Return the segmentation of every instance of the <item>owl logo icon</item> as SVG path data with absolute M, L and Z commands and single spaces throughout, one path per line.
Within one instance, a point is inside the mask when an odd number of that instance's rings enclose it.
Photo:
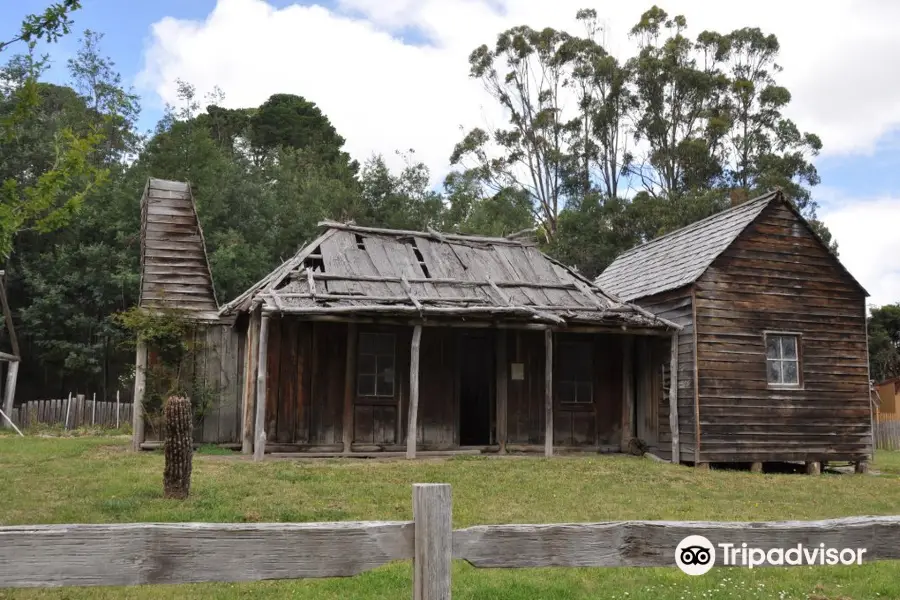
M 695 535 L 684 538 L 675 549 L 675 560 L 676 564 L 684 573 L 694 576 L 705 574 L 715 565 L 715 549 L 712 543 L 706 537 Z

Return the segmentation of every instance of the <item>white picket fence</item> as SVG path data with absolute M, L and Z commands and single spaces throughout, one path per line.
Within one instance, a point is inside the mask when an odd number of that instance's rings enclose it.
M 40 425 L 53 426 L 61 426 L 65 429 L 73 429 L 84 427 L 118 428 L 122 426 L 130 425 L 132 417 L 132 404 L 113 401 L 96 401 L 96 394 L 89 398 L 80 394 L 61 399 L 33 400 L 26 402 L 13 409 L 10 419 L 21 429 Z

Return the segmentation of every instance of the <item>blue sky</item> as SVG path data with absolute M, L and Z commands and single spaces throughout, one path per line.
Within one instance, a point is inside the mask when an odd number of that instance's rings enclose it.
M 625 32 L 647 6 L 604 0 L 334 0 L 315 3 L 276 0 L 83 0 L 83 9 L 75 13 L 74 33 L 45 48 L 54 63 L 48 78 L 64 83 L 66 61 L 76 50 L 80 33 L 87 28 L 103 33 L 102 50 L 114 60 L 123 77 L 142 96 L 141 130 L 153 128 L 166 101 L 174 101 L 175 78 L 195 84 L 200 98 L 216 84 L 225 91 L 227 106 L 255 106 L 274 92 L 298 93 L 318 103 L 348 141 L 348 150 L 362 161 L 376 151 L 400 166 L 395 150 L 416 149 L 416 158 L 428 164 L 437 182 L 447 170 L 447 157 L 460 136 L 460 127 L 480 126 L 497 117 L 479 86 L 468 79 L 466 56 L 476 45 L 491 41 L 499 31 L 518 23 L 573 29 L 575 8 L 595 6 L 609 31 L 607 48 L 622 55 L 631 52 Z M 900 242 L 889 223 L 900 219 L 900 79 L 885 76 L 879 65 L 885 56 L 900 54 L 900 42 L 890 24 L 900 20 L 900 5 L 861 0 L 851 7 L 835 3 L 830 11 L 811 11 L 815 0 L 786 3 L 766 0 L 735 10 L 732 4 L 706 0 L 668 0 L 662 5 L 672 13 L 684 12 L 693 31 L 755 25 L 779 35 L 783 70 L 778 79 L 794 94 L 790 115 L 802 129 L 820 134 L 826 147 L 816 162 L 823 183 L 813 192 L 827 225 L 835 232 L 845 264 L 871 290 L 874 304 L 900 300 Z M 42 11 L 51 0 L 0 0 L 0 37 L 14 37 L 24 14 Z M 798 29 L 789 24 L 802 17 L 809 27 Z

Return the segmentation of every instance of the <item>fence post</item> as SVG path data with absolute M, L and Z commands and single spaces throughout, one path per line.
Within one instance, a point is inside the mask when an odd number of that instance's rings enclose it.
M 96 423 L 96 393 L 93 393 L 92 401 L 92 405 L 91 424 L 93 427 Z
M 120 425 L 120 392 L 118 389 L 116 392 L 116 429 L 119 429 Z
M 451 596 L 452 522 L 452 509 L 451 488 L 450 484 L 413 484 L 413 510 L 415 527 L 414 538 L 414 582 L 413 600 L 449 600 Z
M 68 396 L 66 407 L 65 418 L 64 429 L 68 431 L 69 425 L 69 416 L 71 408 L 72 396 L 71 391 Z

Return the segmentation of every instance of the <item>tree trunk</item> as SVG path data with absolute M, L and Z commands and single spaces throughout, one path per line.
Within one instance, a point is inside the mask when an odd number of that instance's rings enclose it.
M 193 433 L 192 410 L 190 400 L 184 397 L 169 397 L 165 407 L 165 451 L 164 490 L 166 498 L 185 499 L 189 496 L 192 465 L 192 453 Z

